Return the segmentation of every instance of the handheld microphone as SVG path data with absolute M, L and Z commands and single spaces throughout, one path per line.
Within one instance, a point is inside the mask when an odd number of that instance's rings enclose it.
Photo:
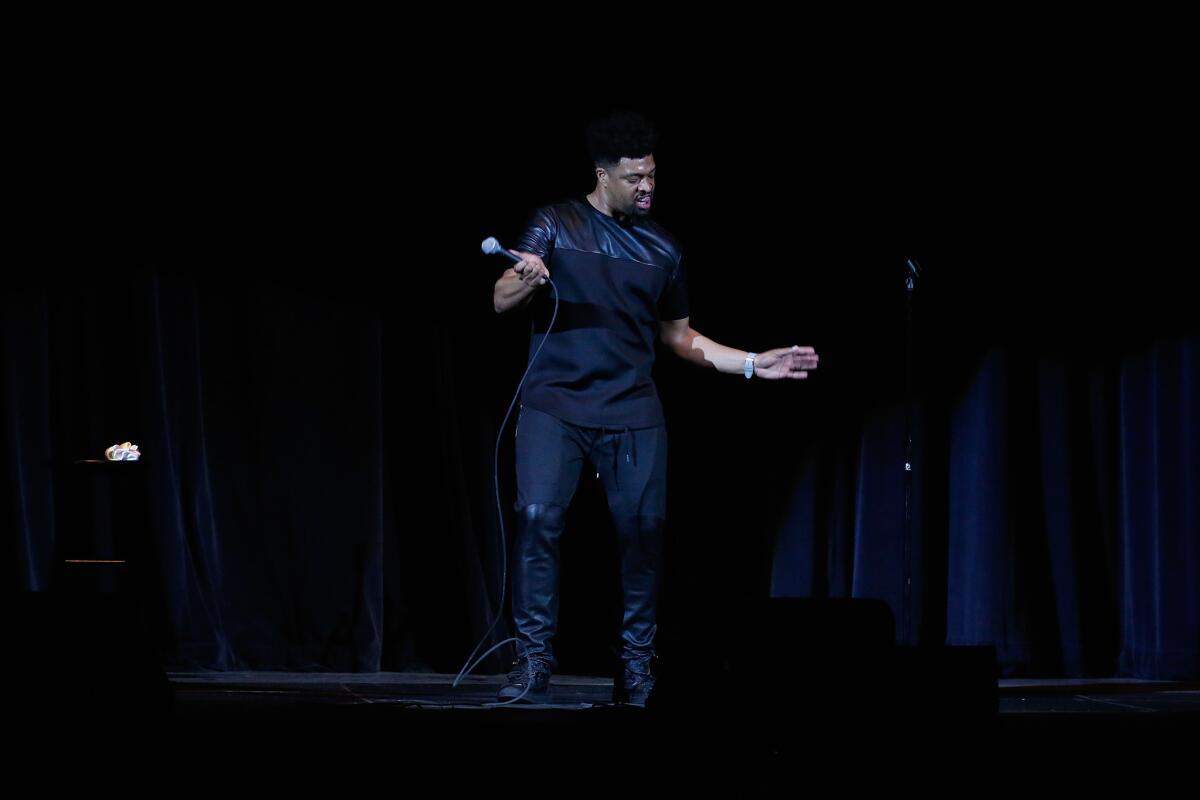
M 482 242 L 481 247 L 483 253 L 491 255 L 500 255 L 505 257 L 514 263 L 521 263 L 521 258 L 511 253 L 507 250 L 503 248 L 495 237 L 489 237 Z

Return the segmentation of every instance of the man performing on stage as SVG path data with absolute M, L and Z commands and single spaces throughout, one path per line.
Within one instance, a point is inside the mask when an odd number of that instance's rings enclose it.
M 539 209 L 513 252 L 522 259 L 496 281 L 494 306 L 498 314 L 528 306 L 535 317 L 530 354 L 546 339 L 524 387 L 516 434 L 518 532 L 515 547 L 512 608 L 519 657 L 500 693 L 500 699 L 545 700 L 554 663 L 552 644 L 558 612 L 559 545 L 566 513 L 586 460 L 602 481 L 619 541 L 624 612 L 621 636 L 625 675 L 614 686 L 614 700 L 643 706 L 654 684 L 651 663 L 654 653 L 661 542 L 665 513 L 667 438 L 661 405 L 651 376 L 656 338 L 672 353 L 693 363 L 745 378 L 802 379 L 819 364 L 813 347 L 780 348 L 756 354 L 720 345 L 690 327 L 687 293 L 679 246 L 669 233 L 649 218 L 655 187 L 654 130 L 637 114 L 615 114 L 590 126 L 589 144 L 597 181 L 590 195 Z M 553 330 L 546 333 L 554 301 L 549 291 L 539 291 L 551 274 L 560 295 L 560 311 Z

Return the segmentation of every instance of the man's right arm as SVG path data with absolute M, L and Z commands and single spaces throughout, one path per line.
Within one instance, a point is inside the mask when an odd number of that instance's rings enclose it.
M 529 253 L 511 250 L 516 255 L 521 257 L 522 261 L 505 271 L 495 285 L 494 292 L 494 306 L 496 313 L 504 313 L 513 309 L 522 307 L 530 301 L 540 286 L 545 284 L 549 276 L 549 271 L 539 256 Z

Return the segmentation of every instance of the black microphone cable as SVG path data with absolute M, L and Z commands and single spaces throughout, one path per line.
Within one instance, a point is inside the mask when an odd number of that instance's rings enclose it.
M 456 689 L 464 677 L 469 674 L 490 654 L 504 645 L 517 641 L 517 637 L 509 637 L 497 643 L 476 657 L 476 653 L 487 640 L 504 613 L 508 585 L 507 544 L 498 476 L 498 465 L 500 445 L 510 417 L 533 365 L 553 328 L 559 309 L 559 295 L 554 281 L 547 276 L 547 282 L 553 291 L 554 305 L 549 324 L 538 347 L 530 358 L 507 409 L 498 431 L 493 454 L 493 480 L 497 513 L 501 542 L 502 571 L 501 594 L 497 612 L 491 624 L 474 648 L 452 684 L 452 688 Z M 502 248 L 493 237 L 482 242 L 484 253 L 502 255 L 519 262 L 518 258 Z M 526 680 L 526 685 L 520 696 L 501 702 L 483 704 L 487 707 L 502 706 L 519 702 L 530 690 L 530 682 Z

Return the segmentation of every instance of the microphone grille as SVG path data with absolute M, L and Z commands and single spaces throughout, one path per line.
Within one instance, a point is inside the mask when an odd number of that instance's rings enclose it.
M 495 237 L 489 237 L 483 241 L 481 246 L 484 254 L 494 254 L 501 251 L 502 249 L 498 241 Z

